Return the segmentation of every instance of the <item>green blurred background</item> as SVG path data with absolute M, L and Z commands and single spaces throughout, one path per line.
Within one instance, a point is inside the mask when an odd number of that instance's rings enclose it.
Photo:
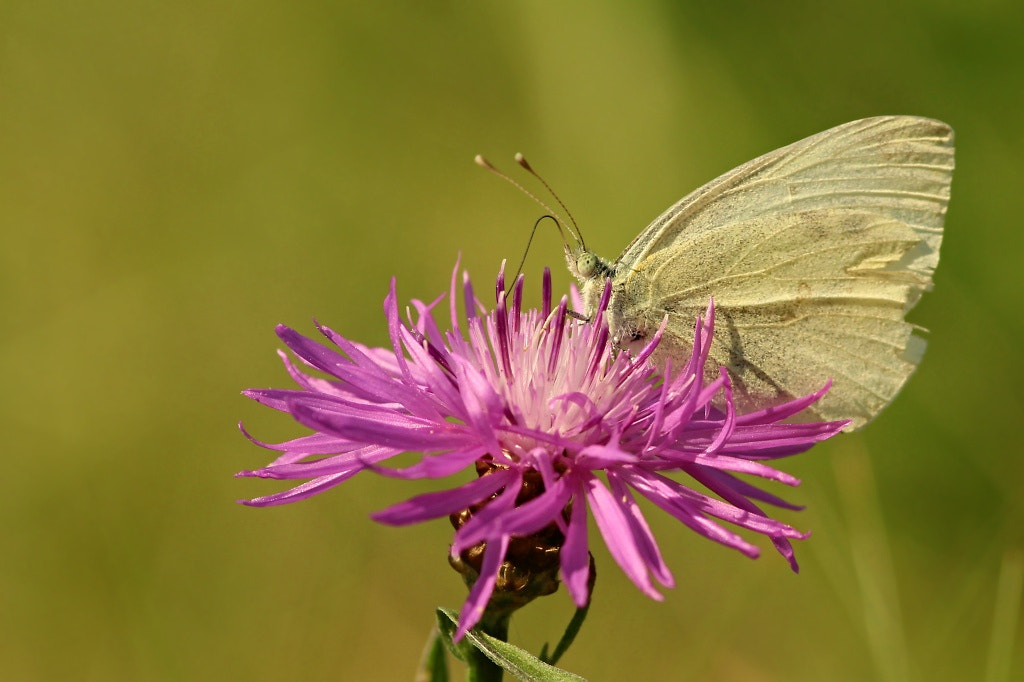
M 958 163 L 937 285 L 912 316 L 932 333 L 926 360 L 898 400 L 864 432 L 840 438 L 786 464 L 805 484 L 780 492 L 809 509 L 780 516 L 815 535 L 797 547 L 804 571 L 795 577 L 764 541 L 764 557 L 753 562 L 699 538 L 658 512 L 650 517 L 679 586 L 655 604 L 632 587 L 600 548 L 598 588 L 589 622 L 563 664 L 593 680 L 1011 680 L 1024 676 L 1020 592 L 1024 570 L 1021 360 L 1024 65 L 1021 2 L 721 3 L 558 3 L 8 2 L 0 3 L 0 191 L 3 419 L 5 492 L 0 499 L 0 676 L 9 680 L 411 679 L 437 604 L 458 607 L 466 591 L 446 563 L 447 523 L 392 530 L 369 522 L 368 513 L 428 488 L 366 475 L 310 502 L 268 510 L 246 509 L 233 501 L 282 489 L 281 484 L 231 478 L 270 459 L 236 431 L 238 419 L 268 441 L 299 435 L 299 426 L 238 396 L 241 388 L 290 384 L 274 353 L 278 321 L 311 333 L 313 315 L 358 341 L 386 342 L 381 306 L 391 275 L 398 275 L 400 299 L 432 298 L 445 289 L 457 253 L 486 293 L 502 258 L 518 259 L 539 208 L 471 163 L 479 151 L 507 169 L 520 150 L 553 182 L 598 251 L 612 258 L 647 222 L 688 191 L 743 161 L 838 123 L 883 112 L 925 115 L 947 120 L 957 130 Z M 534 650 L 559 634 L 572 609 L 564 590 L 517 617 L 510 638 Z M 526 272 L 553 266 L 560 289 L 567 285 L 556 237 L 546 232 L 535 243 Z

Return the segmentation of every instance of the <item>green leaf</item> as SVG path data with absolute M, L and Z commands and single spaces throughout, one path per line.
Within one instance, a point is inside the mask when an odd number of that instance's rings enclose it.
M 440 638 L 450 653 L 459 660 L 465 662 L 467 661 L 467 647 L 465 641 L 458 643 L 453 642 L 454 634 L 457 628 L 458 618 L 458 613 L 450 609 L 438 608 L 436 613 Z
M 495 638 L 475 628 L 467 633 L 462 641 L 453 647 L 459 648 L 467 644 L 477 649 L 497 665 L 520 680 L 527 682 L 585 682 L 585 678 L 560 669 L 546 663 L 520 648 Z M 439 608 L 437 612 L 440 629 L 443 637 L 449 641 L 457 626 L 458 614 L 454 610 Z M 462 660 L 467 660 L 462 653 L 452 652 Z
M 449 676 L 445 651 L 445 639 L 437 628 L 432 628 L 430 636 L 425 647 L 414 682 L 449 682 Z

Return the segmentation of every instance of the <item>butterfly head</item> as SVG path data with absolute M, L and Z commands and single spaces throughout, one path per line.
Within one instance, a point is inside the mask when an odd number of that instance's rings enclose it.
M 571 274 L 577 278 L 582 284 L 595 279 L 602 281 L 614 274 L 614 270 L 609 263 L 592 252 L 582 247 L 566 248 L 566 259 L 568 268 Z

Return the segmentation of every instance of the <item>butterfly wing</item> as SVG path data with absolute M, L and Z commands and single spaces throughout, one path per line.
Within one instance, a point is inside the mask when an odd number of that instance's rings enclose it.
M 663 352 L 679 357 L 688 353 L 693 318 L 714 298 L 717 325 L 711 355 L 714 362 L 728 367 L 742 401 L 753 407 L 818 390 L 829 377 L 834 386 L 814 408 L 821 419 L 851 419 L 855 428 L 869 421 L 892 400 L 919 362 L 925 344 L 903 317 L 931 285 L 931 273 L 937 264 L 953 166 L 953 132 L 943 122 L 915 117 L 876 117 L 844 124 L 770 153 L 729 172 L 682 199 L 646 228 L 618 259 L 612 317 L 622 336 L 656 327 L 667 313 L 671 320 Z

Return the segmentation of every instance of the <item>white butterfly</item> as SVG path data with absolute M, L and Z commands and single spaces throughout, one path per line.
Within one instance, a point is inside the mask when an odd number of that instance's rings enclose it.
M 614 282 L 608 314 L 611 332 L 621 346 L 650 337 L 668 315 L 669 325 L 658 351 L 679 366 L 691 353 L 693 320 L 715 299 L 715 331 L 708 365 L 728 367 L 740 405 L 753 409 L 816 391 L 831 377 L 832 388 L 812 409 L 815 417 L 826 420 L 850 419 L 852 429 L 871 421 L 895 396 L 920 361 L 926 343 L 903 318 L 932 283 L 932 272 L 937 265 L 953 167 L 953 131 L 943 122 L 918 117 L 886 116 L 849 122 L 769 153 L 728 172 L 680 200 L 644 229 L 613 263 L 579 247 L 566 250 L 569 269 L 579 280 L 588 315 L 594 311 L 608 277 Z

